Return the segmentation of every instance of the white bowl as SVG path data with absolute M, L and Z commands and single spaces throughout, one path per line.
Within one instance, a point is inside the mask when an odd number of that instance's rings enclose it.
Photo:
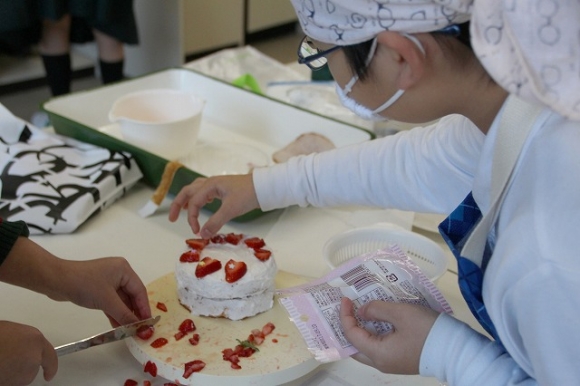
M 336 235 L 327 241 L 323 248 L 323 256 L 328 265 L 333 269 L 352 258 L 384 248 L 391 244 L 397 244 L 408 256 L 412 261 L 416 263 L 425 275 L 434 282 L 442 276 L 447 269 L 448 261 L 443 249 L 433 241 L 421 235 L 412 232 L 390 223 L 380 223 L 371 226 L 352 229 Z
M 205 101 L 189 92 L 172 89 L 150 89 L 127 94 L 115 101 L 109 113 L 110 121 L 118 123 L 121 129 L 121 133 L 125 141 L 170 160 L 174 160 L 189 155 L 196 143 L 200 128 L 202 112 Z

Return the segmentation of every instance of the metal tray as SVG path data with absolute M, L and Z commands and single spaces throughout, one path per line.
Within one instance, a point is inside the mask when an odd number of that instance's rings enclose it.
M 113 150 L 131 152 L 135 158 L 144 175 L 144 182 L 154 187 L 159 184 L 164 167 L 170 161 L 124 141 L 117 127 L 108 120 L 108 113 L 112 105 L 119 97 L 134 91 L 156 88 L 170 88 L 190 91 L 206 100 L 198 143 L 218 143 L 225 141 L 253 146 L 270 156 L 275 151 L 283 147 L 302 133 L 316 132 L 326 136 L 338 147 L 373 139 L 374 134 L 362 128 L 319 115 L 269 97 L 260 95 L 189 69 L 173 68 L 90 90 L 70 94 L 50 99 L 42 105 L 57 133 Z M 189 167 L 178 169 L 169 193 L 175 194 L 184 186 L 203 174 L 198 170 Z M 264 213 L 259 210 L 255 210 L 234 219 L 240 222 L 251 220 Z M 218 210 L 220 202 L 216 200 L 205 207 L 211 211 Z

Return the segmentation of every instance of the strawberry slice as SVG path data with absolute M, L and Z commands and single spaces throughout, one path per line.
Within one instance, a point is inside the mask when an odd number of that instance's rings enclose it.
M 204 361 L 198 360 L 195 360 L 185 363 L 185 368 L 183 376 L 183 378 L 189 378 L 194 372 L 198 372 L 202 370 L 206 365 Z
M 185 334 L 189 333 L 187 332 L 192 332 L 196 330 L 196 327 L 194 323 L 191 319 L 185 319 L 180 325 L 178 329 L 179 329 L 179 331 Z
M 275 326 L 273 323 L 269 322 L 265 324 L 262 329 L 262 334 L 265 336 L 270 335 L 268 334 L 272 333 L 275 328 Z
M 226 236 L 222 234 L 217 234 L 210 239 L 211 242 L 215 244 L 222 244 L 226 243 Z
M 159 348 L 167 344 L 168 342 L 169 341 L 165 338 L 162 337 L 157 339 L 151 343 L 151 347 L 155 348 Z
M 229 361 L 232 355 L 234 355 L 234 350 L 230 348 L 228 348 L 223 350 L 222 349 L 223 359 L 225 361 Z
M 260 345 L 264 342 L 265 338 L 265 334 L 261 331 L 263 330 L 256 329 L 253 329 L 251 332 L 251 336 L 253 336 L 253 341 L 256 345 Z
M 193 249 L 198 250 L 196 251 L 200 252 L 209 244 L 209 240 L 205 239 L 186 239 L 186 244 Z
M 191 345 L 195 345 L 194 346 L 198 344 L 200 339 L 200 335 L 198 334 L 192 334 L 194 335 L 190 338 L 188 340 Z
M 157 367 L 155 363 L 148 360 L 144 367 L 144 372 L 149 373 L 152 377 L 156 377 L 157 375 Z
M 238 245 L 238 243 L 242 240 L 243 236 L 243 234 L 228 233 L 225 237 L 226 241 L 227 242 L 233 245 Z
M 259 249 L 264 247 L 265 245 L 265 243 L 263 239 L 256 237 L 252 237 L 245 240 L 244 241 L 245 244 L 250 248 L 255 249 Z
M 263 261 L 267 261 L 270 257 L 272 253 L 271 251 L 263 249 L 256 249 L 254 250 L 254 254 L 259 260 Z
M 156 307 L 158 309 L 164 312 L 168 312 L 166 311 L 168 310 L 166 305 L 165 304 L 161 302 L 157 302 Z
M 243 277 L 247 271 L 247 267 L 245 263 L 241 261 L 235 261 L 231 259 L 226 263 L 225 268 L 225 280 L 229 283 L 233 283 L 237 281 Z
M 183 337 L 187 334 L 181 331 L 178 331 L 174 336 L 175 340 L 177 341 L 183 338 Z
M 124 386 L 138 386 L 138 382 L 132 379 L 128 379 L 124 382 Z
M 222 266 L 220 261 L 212 258 L 208 256 L 206 256 L 199 262 L 196 268 L 195 274 L 197 278 L 202 278 L 208 275 L 221 269 Z
M 200 254 L 198 250 L 193 249 L 183 253 L 180 257 L 179 261 L 184 263 L 199 262 L 200 258 Z
M 138 328 L 136 334 L 140 339 L 144 340 L 148 340 L 153 335 L 154 331 L 154 326 L 144 325 Z

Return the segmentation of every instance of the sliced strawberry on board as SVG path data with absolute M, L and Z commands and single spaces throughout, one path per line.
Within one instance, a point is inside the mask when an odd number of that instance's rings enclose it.
M 265 336 L 270 335 L 268 334 L 272 333 L 275 328 L 275 326 L 273 323 L 269 322 L 265 324 L 262 329 L 262 334 Z
M 136 334 L 140 339 L 144 340 L 148 340 L 153 335 L 154 331 L 154 326 L 144 325 L 138 328 Z
M 196 268 L 195 274 L 197 278 L 202 278 L 221 269 L 222 266 L 220 261 L 212 258 L 208 256 L 206 256 L 199 262 Z
M 202 370 L 206 365 L 204 361 L 198 360 L 194 360 L 189 362 L 185 363 L 184 367 L 185 367 L 184 371 L 183 378 L 189 378 L 194 372 L 198 372 Z
M 155 348 L 159 348 L 162 347 L 168 343 L 168 340 L 165 338 L 162 337 L 158 338 L 151 343 L 151 347 Z
M 200 258 L 200 253 L 197 249 L 193 249 L 183 253 L 180 257 L 179 261 L 185 263 L 199 262 Z
M 189 343 L 195 346 L 196 345 L 198 344 L 200 339 L 200 335 L 198 334 L 193 334 L 193 336 L 192 337 L 188 339 Z
M 174 335 L 175 340 L 177 341 L 183 338 L 186 334 L 186 333 L 179 331 Z
M 235 261 L 231 258 L 225 265 L 224 269 L 225 271 L 225 280 L 229 283 L 233 283 L 239 280 L 246 274 L 247 270 L 247 266 L 244 262 L 240 261 Z
M 254 252 L 255 257 L 262 261 L 267 261 L 270 257 L 272 253 L 271 251 L 263 249 L 255 249 Z
M 242 234 L 229 233 L 225 235 L 225 238 L 227 242 L 233 245 L 237 245 L 242 239 L 243 238 L 243 234 Z
M 132 379 L 128 379 L 124 382 L 124 386 L 137 386 L 138 384 L 138 382 Z
M 259 249 L 264 247 L 265 246 L 265 242 L 263 239 L 256 237 L 252 237 L 245 240 L 244 241 L 245 244 L 250 248 L 255 249 Z
M 191 238 L 193 239 L 186 239 L 186 244 L 193 249 L 194 249 L 200 252 L 201 251 L 208 245 L 210 241 L 207 239 L 195 239 Z
M 166 311 L 168 310 L 166 305 L 165 304 L 161 302 L 157 302 L 156 307 L 158 309 L 164 312 L 168 312 Z
M 262 330 L 257 329 L 253 329 L 251 332 L 251 334 L 253 337 L 253 341 L 256 345 L 260 345 L 264 342 L 265 336 Z
M 231 356 L 229 360 L 232 364 L 238 364 L 240 361 L 238 354 L 235 354 Z
M 192 319 L 186 319 L 180 324 L 179 329 L 179 331 L 185 334 L 195 331 L 196 327 Z
M 148 360 L 144 367 L 144 372 L 149 373 L 152 377 L 156 377 L 157 375 L 157 367 L 155 363 Z
M 225 361 L 229 361 L 232 355 L 234 355 L 234 350 L 230 348 L 228 348 L 223 350 L 222 349 L 223 359 Z

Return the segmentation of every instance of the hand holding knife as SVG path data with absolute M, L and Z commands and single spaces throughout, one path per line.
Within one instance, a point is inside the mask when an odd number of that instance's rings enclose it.
M 160 320 L 160 315 L 130 324 L 117 327 L 113 329 L 78 341 L 55 347 L 58 356 L 59 356 L 83 350 L 92 347 L 124 339 L 131 336 L 134 336 L 141 327 L 146 326 L 153 326 Z

